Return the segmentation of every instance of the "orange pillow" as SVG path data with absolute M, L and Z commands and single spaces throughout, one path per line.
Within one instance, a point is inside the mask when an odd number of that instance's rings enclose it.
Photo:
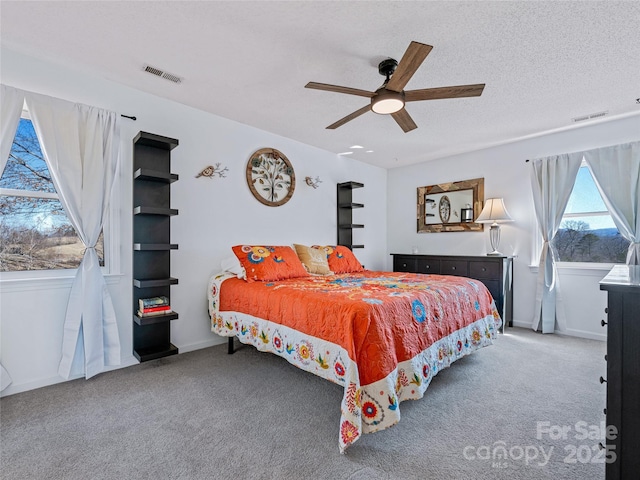
M 315 245 L 311 248 L 322 249 L 327 253 L 327 259 L 330 270 L 336 274 L 341 273 L 348 273 L 364 271 L 363 267 L 349 248 L 345 246 L 319 246 Z
M 307 272 L 292 248 L 288 246 L 262 246 L 238 245 L 231 248 L 246 271 L 246 279 L 248 282 L 257 281 L 273 281 L 308 276 Z

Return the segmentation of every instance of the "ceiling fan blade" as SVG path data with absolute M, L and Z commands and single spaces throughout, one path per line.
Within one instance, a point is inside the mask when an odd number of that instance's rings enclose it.
M 327 126 L 326 129 L 335 129 L 365 113 L 371 109 L 371 105 L 366 105 L 336 122 L 331 125 Z
M 432 46 L 412 41 L 404 54 L 391 78 L 386 86 L 387 89 L 397 92 L 401 92 L 419 67 L 433 48 Z
M 440 99 L 456 98 L 480 96 L 482 94 L 485 84 L 471 84 L 469 85 L 451 86 L 447 87 L 431 88 L 407 91 L 405 93 L 405 102 Z
M 417 128 L 417 126 L 407 111 L 403 108 L 397 112 L 390 114 L 394 119 L 403 130 L 406 133 Z
M 309 82 L 304 88 L 308 88 L 329 91 L 346 94 L 362 96 L 365 97 L 370 98 L 374 96 L 376 92 L 371 92 L 363 90 L 347 87 L 333 85 L 321 83 L 313 82 Z

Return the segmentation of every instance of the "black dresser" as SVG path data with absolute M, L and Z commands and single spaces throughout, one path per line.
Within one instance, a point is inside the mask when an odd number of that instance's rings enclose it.
M 513 326 L 513 272 L 512 257 L 504 256 L 468 256 L 446 255 L 397 254 L 393 254 L 393 270 L 399 272 L 406 272 L 432 274 L 453 275 L 467 277 L 479 280 L 487 287 L 494 299 L 498 311 L 503 321 L 503 325 Z
M 602 383 L 606 382 L 607 395 L 606 416 L 608 431 L 612 433 L 605 440 L 607 451 L 606 480 L 627 480 L 640 478 L 640 266 L 632 267 L 619 265 L 614 267 L 600 283 L 600 290 L 606 290 L 608 295 L 607 322 L 603 320 L 602 324 L 607 326 L 607 379 L 600 378 Z

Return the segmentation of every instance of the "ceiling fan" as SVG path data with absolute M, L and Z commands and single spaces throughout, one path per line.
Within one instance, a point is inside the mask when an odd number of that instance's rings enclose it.
M 424 89 L 404 91 L 403 89 L 420 66 L 432 49 L 432 46 L 412 41 L 399 62 L 391 58 L 381 61 L 378 67 L 379 73 L 387 78 L 382 86 L 373 92 L 353 88 L 314 82 L 308 82 L 305 88 L 323 90 L 371 98 L 370 104 L 359 109 L 325 128 L 335 129 L 356 118 L 370 110 L 379 114 L 390 114 L 399 125 L 405 133 L 417 128 L 417 126 L 405 108 L 406 102 L 441 99 L 480 96 L 483 91 L 485 84 L 475 84 Z

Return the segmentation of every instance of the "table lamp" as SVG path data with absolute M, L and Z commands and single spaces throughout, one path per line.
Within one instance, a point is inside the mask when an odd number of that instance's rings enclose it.
M 509 222 L 514 221 L 507 212 L 502 198 L 490 198 L 485 201 L 485 205 L 475 223 L 491 223 L 490 230 L 490 239 L 492 251 L 486 255 L 497 256 L 504 255 L 498 251 L 500 239 L 500 227 L 499 223 Z

